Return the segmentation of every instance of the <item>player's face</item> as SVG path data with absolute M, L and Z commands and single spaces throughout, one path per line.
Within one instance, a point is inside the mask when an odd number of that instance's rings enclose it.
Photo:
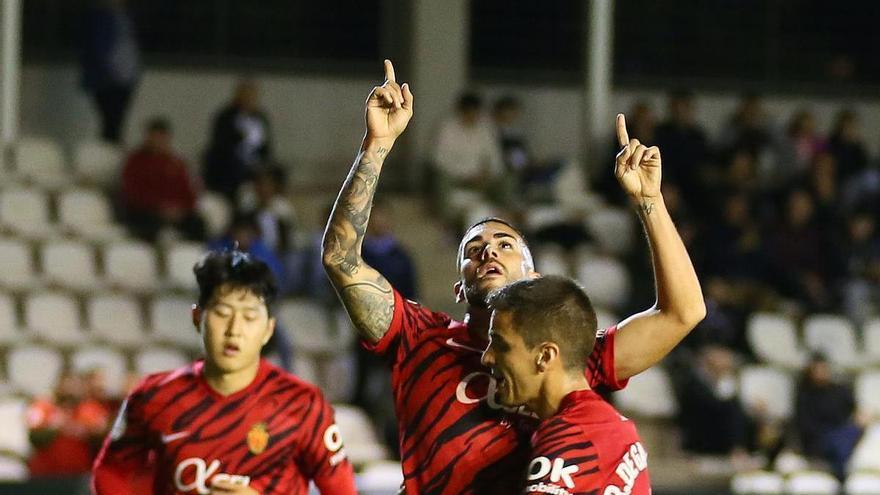
M 537 276 L 533 269 L 528 249 L 523 240 L 513 229 L 501 223 L 488 222 L 470 229 L 463 238 L 459 262 L 460 280 L 456 286 L 457 293 L 472 306 L 485 307 L 487 296 L 494 290 L 527 277 Z
M 274 329 L 275 320 L 269 317 L 265 302 L 248 289 L 223 285 L 216 289 L 213 299 L 209 302 L 202 315 L 201 331 L 207 359 L 215 366 L 225 373 L 232 373 L 246 369 L 258 363 L 262 346 L 269 340 Z
M 513 407 L 525 404 L 537 397 L 540 389 L 539 376 L 537 369 L 537 354 L 529 349 L 522 337 L 514 330 L 512 314 L 502 311 L 495 311 L 492 315 L 489 332 L 489 344 L 482 357 L 482 364 L 490 369 L 497 385 L 497 400 L 501 405 Z

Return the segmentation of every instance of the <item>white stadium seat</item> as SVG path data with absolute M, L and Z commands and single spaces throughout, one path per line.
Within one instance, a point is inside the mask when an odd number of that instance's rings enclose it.
M 526 209 L 524 223 L 526 229 L 533 232 L 555 225 L 565 222 L 569 216 L 565 210 L 557 206 L 546 206 L 537 206 Z
M 26 419 L 26 414 L 28 405 L 26 400 L 10 397 L 0 399 L 0 422 L 3 426 L 0 430 L 0 452 L 10 453 L 27 458 L 31 450 Z
M 299 352 L 324 353 L 332 354 L 346 351 L 339 348 L 338 343 L 331 332 L 327 310 L 319 304 L 311 301 L 303 300 L 285 300 L 280 304 L 278 314 L 280 319 L 291 338 L 293 344 L 293 348 Z
M 113 287 L 117 287 L 139 293 L 148 293 L 157 289 L 159 277 L 158 264 L 155 250 L 148 244 L 135 241 L 122 241 L 109 244 L 104 247 L 104 271 L 107 282 Z
M 748 342 L 755 355 L 766 363 L 784 367 L 791 370 L 801 369 L 806 364 L 806 353 L 799 347 L 796 323 L 786 315 L 779 313 L 758 312 L 752 314 L 749 318 L 746 329 Z
M 25 461 L 18 457 L 17 456 L 5 455 L 0 454 L 0 481 L 11 482 L 22 482 L 27 481 L 30 477 L 29 469 Z
M 861 367 L 863 360 L 859 354 L 855 328 L 852 322 L 844 316 L 828 314 L 816 314 L 806 318 L 803 324 L 804 339 L 807 347 L 812 350 L 822 352 L 832 363 L 847 369 L 855 369 Z
M 623 413 L 630 413 L 641 417 L 656 418 L 672 418 L 677 411 L 677 405 L 670 379 L 665 370 L 658 367 L 652 367 L 632 377 L 626 388 L 614 394 L 615 403 Z
M 877 454 L 880 450 L 880 421 L 876 421 L 868 425 L 849 460 L 848 468 L 851 473 L 866 471 L 880 473 L 880 458 Z
M 211 192 L 203 192 L 199 198 L 197 206 L 198 211 L 205 221 L 207 233 L 210 237 L 216 237 L 222 235 L 229 225 L 232 215 L 231 208 L 226 199 L 221 195 Z
M 205 253 L 205 249 L 202 245 L 197 243 L 182 242 L 173 244 L 165 250 L 166 254 L 166 263 L 165 278 L 167 286 L 172 289 L 190 291 L 196 291 L 198 287 L 193 271 L 194 265 L 201 260 Z
M 36 184 L 45 188 L 57 188 L 63 186 L 69 181 L 65 168 L 65 158 L 59 145 L 53 141 L 48 139 L 32 137 L 21 138 L 16 147 L 16 173 L 17 177 L 27 182 Z
M 785 493 L 789 495 L 837 495 L 840 487 L 839 481 L 831 474 L 819 471 L 808 471 L 791 474 L 786 482 L 786 489 Z
M 863 330 L 865 359 L 869 365 L 880 366 L 880 318 L 876 318 L 868 321 L 864 326 Z
M 630 280 L 625 266 L 619 261 L 612 258 L 599 256 L 580 260 L 577 269 L 577 278 L 583 286 L 594 304 L 608 308 L 617 309 L 628 300 L 630 289 Z
M 25 345 L 10 349 L 6 359 L 6 375 L 14 388 L 32 396 L 44 396 L 50 394 L 53 390 L 61 373 L 63 366 L 63 357 L 55 348 L 39 345 Z
M 782 475 L 774 472 L 760 471 L 746 472 L 735 474 L 731 481 L 731 490 L 734 495 L 778 495 L 783 493 L 784 483 L 784 479 Z
M 67 240 L 46 241 L 41 250 L 41 263 L 46 282 L 51 286 L 56 286 L 79 291 L 93 291 L 99 289 L 102 285 L 97 274 L 97 265 L 93 248 L 85 243 Z
M 115 146 L 100 140 L 84 140 L 75 145 L 73 153 L 73 161 L 74 171 L 78 179 L 88 183 L 107 188 L 116 184 L 123 164 L 123 155 L 121 150 Z
M 62 229 L 77 236 L 90 240 L 105 242 L 124 238 L 125 233 L 122 227 L 114 224 L 112 210 L 108 200 L 101 192 L 87 189 L 73 189 L 61 193 L 58 200 L 59 223 Z
M 71 345 L 85 342 L 89 336 L 82 330 L 78 304 L 71 296 L 57 292 L 42 292 L 29 296 L 25 302 L 25 325 L 32 335 L 54 345 Z
M 190 298 L 182 297 L 163 296 L 153 300 L 150 306 L 150 316 L 152 324 L 152 339 L 161 342 L 165 342 L 188 349 L 201 349 L 200 335 L 192 323 L 191 310 L 194 301 Z
M 794 402 L 794 385 L 790 375 L 778 369 L 768 366 L 745 366 L 740 373 L 740 396 L 743 403 L 750 409 L 765 408 L 768 416 L 775 419 L 787 419 L 792 415 Z
M 54 229 L 50 222 L 50 201 L 48 195 L 43 191 L 31 188 L 19 188 L 17 189 L 8 189 L 0 192 L 0 228 L 28 239 L 45 239 L 55 235 Z
M 157 347 L 141 350 L 134 358 L 134 368 L 136 373 L 142 377 L 154 373 L 175 369 L 186 365 L 189 361 L 184 353 L 176 349 Z
M 375 495 L 397 493 L 403 482 L 403 476 L 400 463 L 396 461 L 380 461 L 369 463 L 362 471 L 357 478 L 358 492 L 366 495 Z
M 111 396 L 116 396 L 125 392 L 124 388 L 127 372 L 127 366 L 125 358 L 119 350 L 108 346 L 89 346 L 76 349 L 70 359 L 72 371 L 79 374 L 98 369 L 102 370 L 105 374 L 107 391 Z
M 353 406 L 334 404 L 336 422 L 338 426 L 343 439 L 346 451 L 351 462 L 357 466 L 372 462 L 388 459 L 388 453 L 383 444 L 379 441 L 372 422 L 363 410 Z
M 15 302 L 11 295 L 0 292 L 0 345 L 5 345 L 17 342 L 20 338 L 24 336 L 19 330 L 16 314 Z
M 880 473 L 872 472 L 856 472 L 849 475 L 845 481 L 844 492 L 847 495 L 876 495 L 880 494 Z
M 622 255 L 628 253 L 633 247 L 635 236 L 635 215 L 627 210 L 619 208 L 604 208 L 591 213 L 586 217 L 586 226 L 604 252 L 615 255 Z
M 39 285 L 39 281 L 35 274 L 33 259 L 30 247 L 25 242 L 13 239 L 0 239 L 0 266 L 2 266 L 2 270 L 0 270 L 0 286 L 14 290 L 26 290 L 34 288 Z
M 865 370 L 856 379 L 854 392 L 858 410 L 866 412 L 873 417 L 880 418 L 880 370 Z
M 566 256 L 562 249 L 556 246 L 546 246 L 538 249 L 533 254 L 535 258 L 536 270 L 543 275 L 554 275 L 571 276 L 571 271 Z
M 140 306 L 136 300 L 128 296 L 120 294 L 105 294 L 92 297 L 88 301 L 86 311 L 88 326 L 94 337 L 116 345 L 132 347 L 141 345 L 146 342 L 147 336 L 144 330 L 146 326 L 143 320 Z

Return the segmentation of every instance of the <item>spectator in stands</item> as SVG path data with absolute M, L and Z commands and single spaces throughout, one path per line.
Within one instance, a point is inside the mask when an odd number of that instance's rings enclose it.
M 442 122 L 436 141 L 433 156 L 438 176 L 436 193 L 441 203 L 442 211 L 448 214 L 451 220 L 458 220 L 465 207 L 472 207 L 476 204 L 503 203 L 509 186 L 504 186 L 502 152 L 498 142 L 497 135 L 490 123 L 485 121 L 482 115 L 483 99 L 475 93 L 465 93 L 458 99 L 455 115 Z
M 286 173 L 280 166 L 274 165 L 259 169 L 256 174 L 252 183 L 252 188 L 243 190 L 239 203 L 242 210 L 254 212 L 260 229 L 263 241 L 278 257 L 282 257 L 294 247 L 294 231 L 296 224 L 295 208 L 285 194 L 286 182 Z
M 816 154 L 825 148 L 825 142 L 818 133 L 814 114 L 808 110 L 802 109 L 794 114 L 789 122 L 786 134 L 777 145 L 776 164 L 769 181 L 778 187 L 786 187 L 798 178 L 806 175 Z
M 843 255 L 846 272 L 843 282 L 843 294 L 844 308 L 848 316 L 858 323 L 862 323 L 871 317 L 880 315 L 880 236 L 877 231 L 877 218 L 871 210 L 866 209 L 854 212 L 848 219 L 846 242 L 840 251 Z
M 848 109 L 841 111 L 838 115 L 829 140 L 829 151 L 835 158 L 840 170 L 839 178 L 844 181 L 863 172 L 868 166 L 869 162 L 867 150 L 861 133 L 859 117 L 854 111 Z
M 210 190 L 223 194 L 234 204 L 236 195 L 240 186 L 252 178 L 258 169 L 271 161 L 272 155 L 269 119 L 259 106 L 259 92 L 256 83 L 251 80 L 243 80 L 237 85 L 232 102 L 221 110 L 214 118 L 210 143 L 204 157 L 203 176 L 206 187 Z
M 101 138 L 115 144 L 121 144 L 124 125 L 130 102 L 141 76 L 140 57 L 132 21 L 126 9 L 126 0 L 93 0 L 85 16 L 84 39 L 81 58 L 83 87 L 92 97 L 101 120 Z
M 669 164 L 664 170 L 664 180 L 674 182 L 687 191 L 691 198 L 700 188 L 704 167 L 709 158 L 708 142 L 704 131 L 695 119 L 694 98 L 692 92 L 680 90 L 670 94 L 668 101 L 668 112 L 667 119 L 656 128 L 656 145 L 663 150 L 664 162 Z
M 164 117 L 154 117 L 148 121 L 142 146 L 127 157 L 122 176 L 122 200 L 125 221 L 133 235 L 150 242 L 155 242 L 163 228 L 169 228 L 189 240 L 202 241 L 205 235 L 205 226 L 196 209 L 197 189 L 184 161 L 173 149 L 171 124 Z
M 771 137 L 768 127 L 767 117 L 764 111 L 760 95 L 753 93 L 744 95 L 737 108 L 726 124 L 721 133 L 719 140 L 720 151 L 726 155 L 736 152 L 748 152 L 754 157 L 760 157 L 767 149 L 771 142 Z
M 737 389 L 735 354 L 727 348 L 715 346 L 708 346 L 701 349 L 695 366 L 686 366 L 675 374 L 675 390 L 679 405 L 678 422 L 683 434 L 683 446 L 686 451 L 701 454 L 722 455 L 743 454 L 748 445 L 749 419 L 739 400 Z
M 28 464 L 32 476 L 36 477 L 77 475 L 88 472 L 99 447 L 101 438 L 108 432 L 111 416 L 110 410 L 103 405 L 87 398 L 82 377 L 72 373 L 63 373 L 59 380 L 52 398 L 34 400 L 27 412 L 27 421 L 34 450 Z
M 814 354 L 804 370 L 798 386 L 795 413 L 797 430 L 803 454 L 811 458 L 825 460 L 831 465 L 834 472 L 841 480 L 845 475 L 846 464 L 862 433 L 862 427 L 855 422 L 855 403 L 852 391 L 848 386 L 836 383 L 832 380 L 831 368 L 825 357 L 820 354 Z

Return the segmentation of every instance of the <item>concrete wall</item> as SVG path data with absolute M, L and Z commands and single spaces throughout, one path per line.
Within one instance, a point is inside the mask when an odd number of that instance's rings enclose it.
M 329 78 L 297 76 L 257 75 L 262 85 L 263 102 L 271 118 L 278 157 L 293 167 L 293 179 L 300 184 L 336 184 L 344 177 L 363 133 L 363 102 L 370 89 L 381 77 L 381 66 L 377 66 L 376 80 L 361 77 Z M 139 142 L 141 122 L 153 114 L 166 114 L 175 125 L 176 143 L 184 155 L 195 161 L 206 144 L 212 115 L 229 97 L 236 79 L 236 73 L 158 69 L 147 71 L 134 101 L 128 127 L 127 143 Z M 22 89 L 22 134 L 27 135 L 47 135 L 68 144 L 97 133 L 97 120 L 89 101 L 79 88 L 76 67 L 67 65 L 49 66 L 26 65 L 23 72 Z M 527 119 L 524 123 L 536 155 L 543 157 L 560 156 L 577 156 L 582 148 L 580 109 L 583 94 L 578 88 L 531 84 L 525 81 L 519 84 L 475 86 L 491 98 L 506 93 L 517 95 L 524 101 Z M 792 111 L 802 106 L 813 108 L 823 129 L 830 126 L 837 109 L 844 105 L 855 107 L 862 116 L 866 138 L 876 154 L 880 148 L 880 99 L 847 101 L 796 97 L 768 97 L 767 108 L 777 124 L 783 125 Z M 698 117 L 712 133 L 717 132 L 735 105 L 738 97 L 734 94 L 710 93 L 698 96 Z M 421 129 L 434 127 L 451 103 L 438 105 L 437 99 L 448 99 L 449 91 L 436 95 L 413 86 L 416 97 L 416 115 Z M 613 130 L 613 112 L 628 110 L 635 99 L 644 97 L 655 103 L 659 116 L 665 111 L 663 91 L 617 91 L 607 116 L 609 139 Z M 415 157 L 426 157 L 431 140 L 413 138 Z M 418 166 L 418 160 L 397 167 Z M 399 80 L 409 80 L 408 75 L 398 73 Z M 420 106 L 419 100 L 432 102 Z

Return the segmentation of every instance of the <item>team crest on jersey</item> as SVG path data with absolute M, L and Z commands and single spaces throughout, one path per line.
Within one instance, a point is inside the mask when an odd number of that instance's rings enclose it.
M 248 432 L 247 437 L 247 444 L 249 449 L 252 454 L 257 455 L 265 451 L 268 445 L 270 436 L 265 422 L 261 422 L 253 425 Z

